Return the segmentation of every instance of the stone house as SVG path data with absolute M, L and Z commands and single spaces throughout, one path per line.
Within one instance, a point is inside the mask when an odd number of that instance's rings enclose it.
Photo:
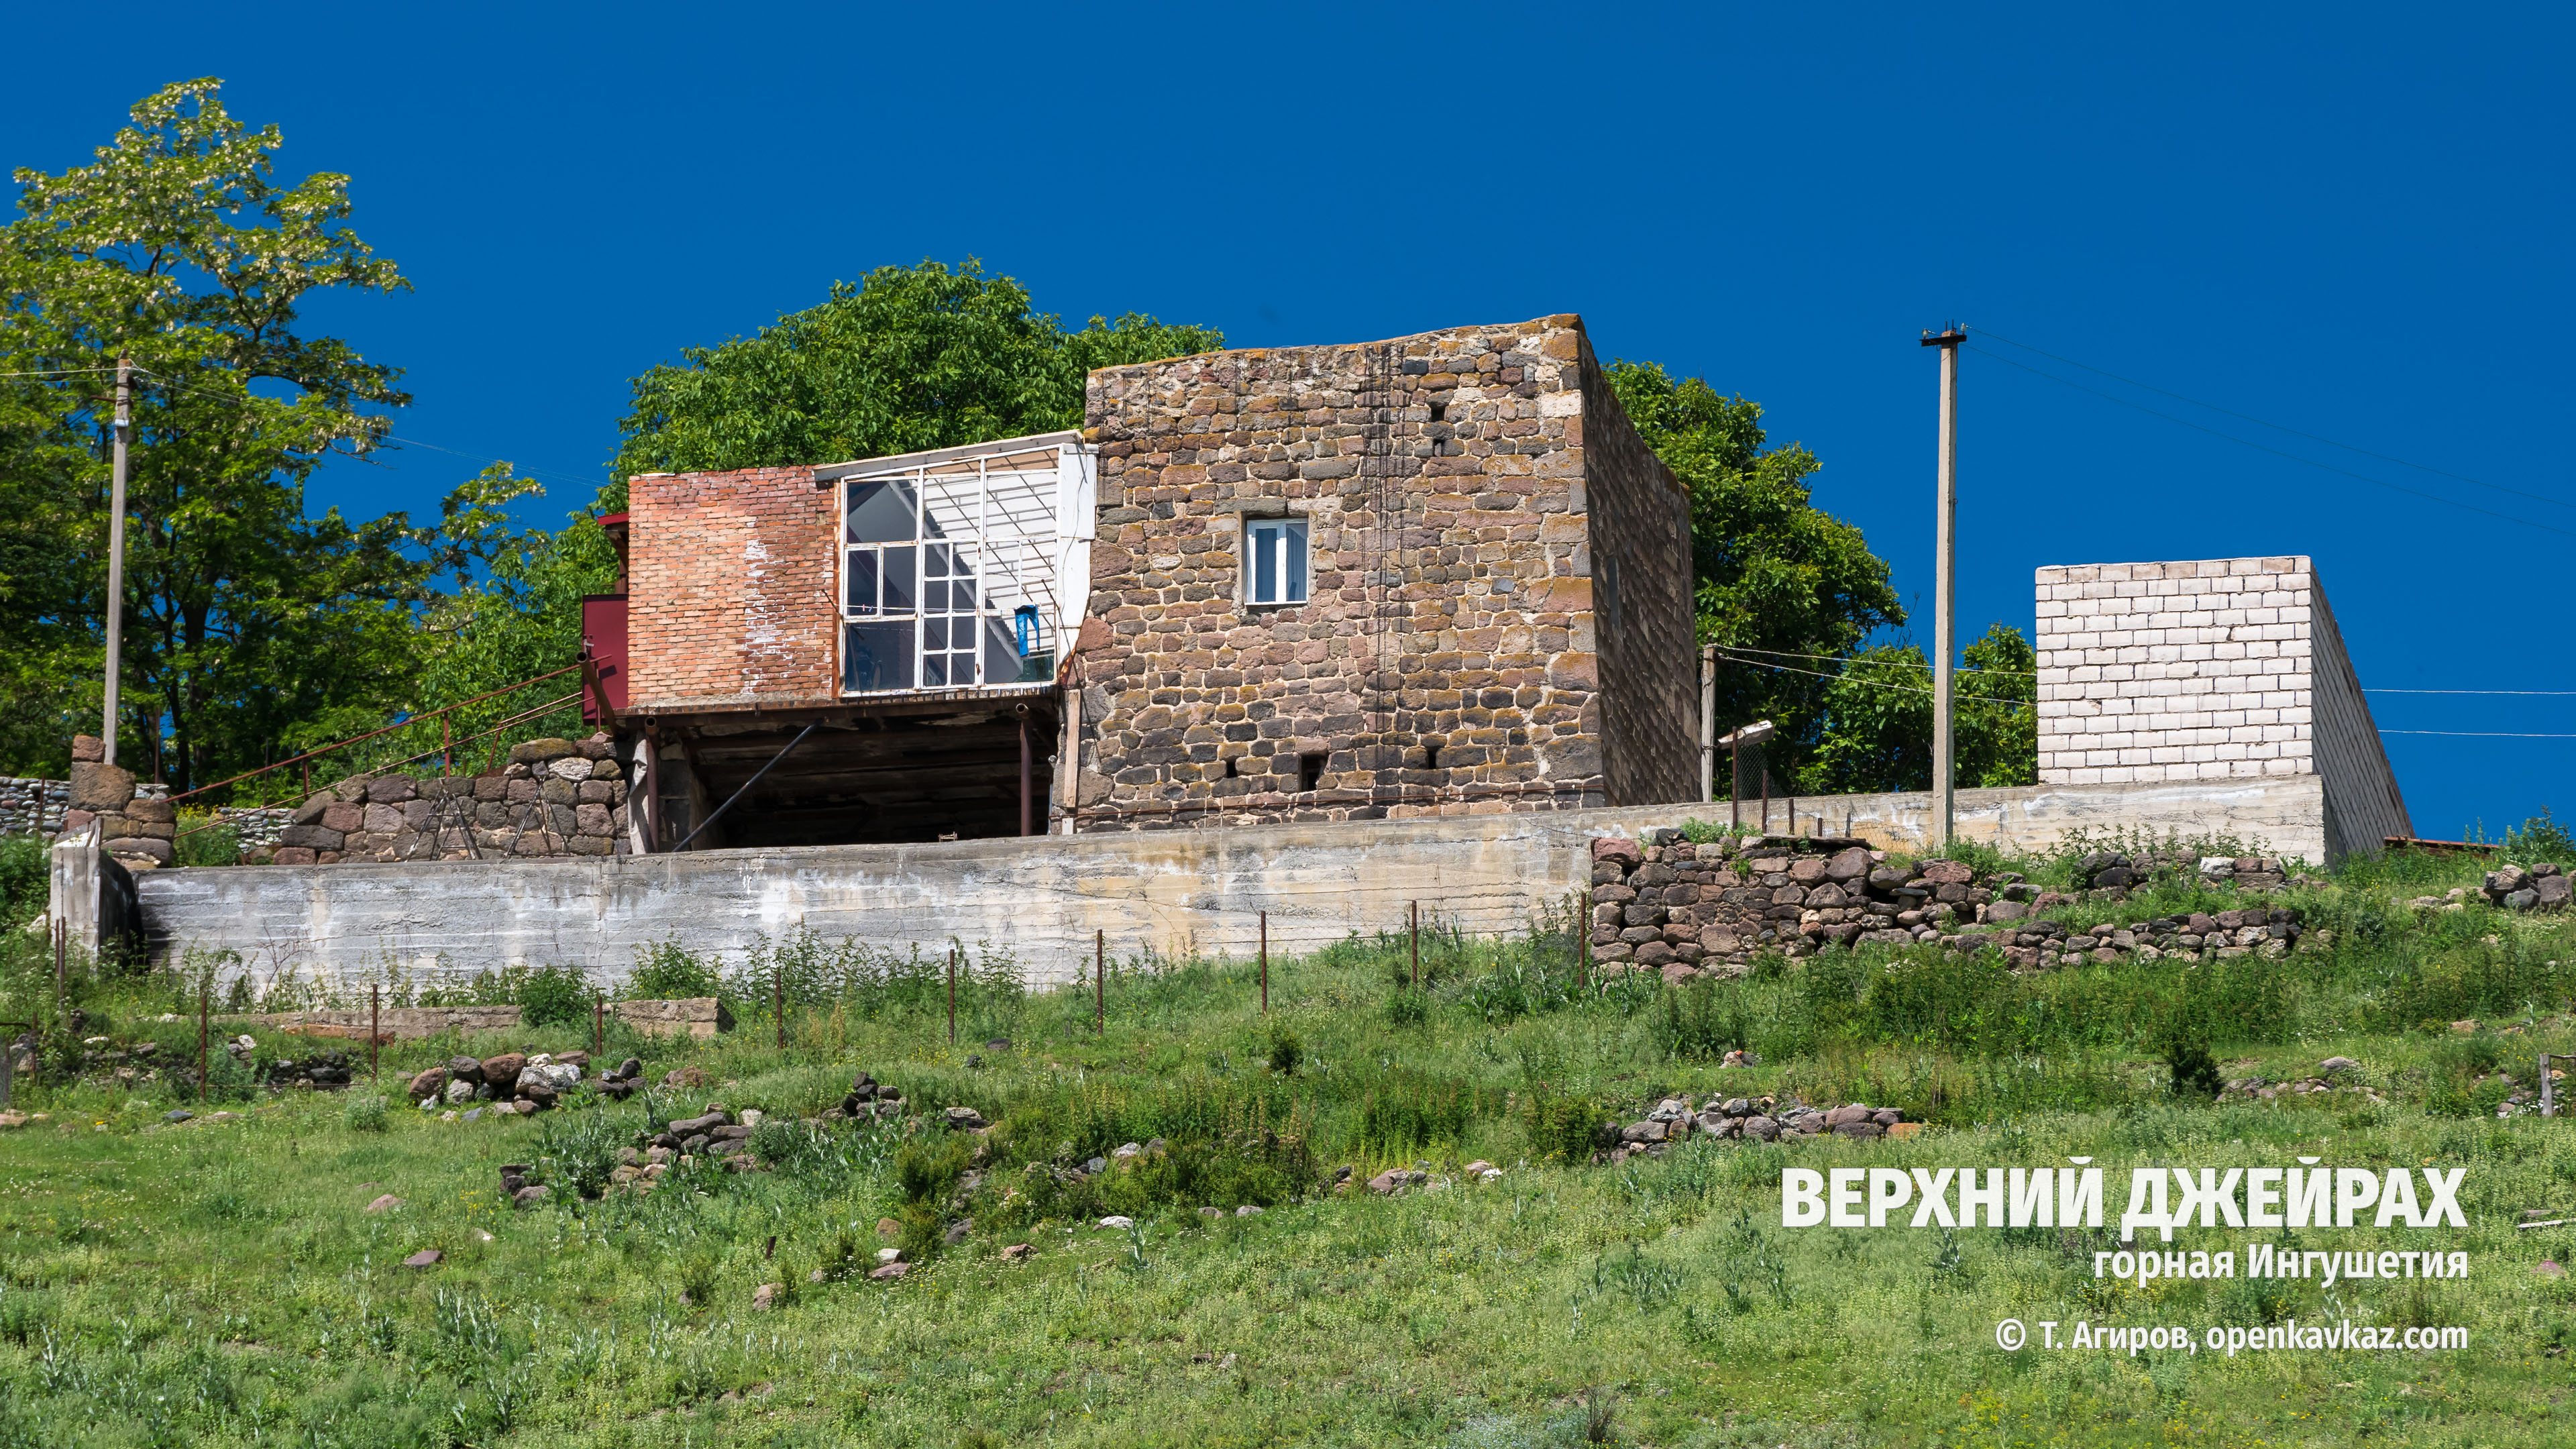
M 843 464 L 634 477 L 619 536 L 627 577 L 585 617 L 602 680 L 594 708 L 632 762 L 631 849 L 832 843 L 1580 808 L 1696 799 L 1697 725 L 1687 497 L 1621 412 L 1576 316 L 1347 345 L 1229 351 L 1093 373 L 1083 429 Z

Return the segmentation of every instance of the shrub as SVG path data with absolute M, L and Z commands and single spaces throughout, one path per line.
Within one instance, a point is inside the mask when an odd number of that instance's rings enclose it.
M 1384 1010 L 1385 1019 L 1390 1026 L 1401 1028 L 1422 1025 L 1428 1018 L 1428 1003 L 1422 992 L 1399 988 L 1390 994 L 1386 1000 Z
M 1611 1121 L 1608 1111 L 1588 1096 L 1559 1090 L 1545 1085 L 1532 1085 L 1522 1093 L 1519 1116 L 1534 1158 L 1543 1161 L 1582 1162 L 1588 1158 L 1604 1125 Z
M 629 999 L 656 1000 L 700 998 L 719 994 L 719 974 L 715 963 L 702 959 L 671 940 L 638 949 L 636 962 L 626 987 Z
M 2168 1035 L 2161 1054 L 2168 1066 L 2170 1075 L 2169 1091 L 2177 1097 L 2215 1098 L 2224 1088 L 2224 1080 L 2205 1038 L 2195 1033 L 2177 1030 Z
M 344 1121 L 349 1130 L 363 1132 L 382 1132 L 387 1130 L 388 1112 L 386 1100 L 382 1095 L 374 1093 L 352 1094 L 345 1100 L 343 1110 Z
M 1408 1067 L 1397 1067 L 1386 1072 L 1365 1094 L 1361 1103 L 1360 1150 L 1392 1157 L 1408 1155 L 1415 1149 L 1435 1144 L 1459 1142 L 1476 1112 L 1478 1092 L 1467 1082 Z
M 1703 977 L 1684 988 L 1666 987 L 1661 993 L 1657 1037 L 1668 1056 L 1705 1060 L 1720 1057 L 1729 1050 L 1748 1047 L 1748 1032 L 1740 990 L 1730 985 L 1722 992 L 1713 978 Z
M 174 844 L 176 865 L 187 867 L 233 866 L 240 862 L 242 851 L 238 830 L 233 824 L 222 822 L 211 810 L 183 810 L 178 812 Z
M 1295 1033 L 1280 1025 L 1275 1024 L 1270 1028 L 1267 1060 L 1272 1071 L 1284 1076 L 1294 1076 L 1304 1059 L 1304 1047 Z
M 16 929 L 46 910 L 49 891 L 49 870 L 45 841 L 37 835 L 0 836 L 0 929 Z
M 575 1024 L 589 1020 L 599 996 L 581 968 L 567 964 L 537 968 L 520 983 L 515 996 L 530 1027 Z

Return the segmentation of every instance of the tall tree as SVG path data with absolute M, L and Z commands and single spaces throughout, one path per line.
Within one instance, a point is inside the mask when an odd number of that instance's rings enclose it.
M 828 299 L 744 338 L 682 352 L 683 363 L 658 365 L 632 382 L 632 402 L 613 467 L 620 479 L 644 471 L 690 471 L 846 460 L 948 446 L 1080 425 L 1086 370 L 1221 348 L 1224 336 L 1209 328 L 1167 325 L 1133 312 L 1068 332 L 1053 315 L 1036 312 L 1026 288 L 1008 276 L 991 276 L 972 258 L 953 270 L 938 262 L 875 268 L 859 283 L 834 282 Z
M 1796 780 L 1799 791 L 1809 795 L 1928 789 L 1932 773 L 1932 704 L 1930 668 L 1922 650 L 1911 643 L 1893 643 L 1862 650 L 1841 665 L 1839 676 L 1824 685 L 1824 728 Z M 2036 783 L 2035 655 L 2027 637 L 1999 622 L 1961 652 L 1964 669 L 1954 677 L 1955 778 L 1963 789 Z
M 1907 620 L 1884 561 L 1871 552 L 1860 529 L 1815 507 L 1809 481 L 1821 464 L 1803 445 L 1770 446 L 1758 403 L 1719 394 L 1700 379 L 1674 379 L 1659 364 L 1619 362 L 1609 370 L 1609 383 L 1646 442 L 1686 486 L 1691 497 L 1698 638 L 1756 663 L 1720 663 L 1717 688 L 1720 728 L 1770 718 L 1781 732 L 1767 751 L 1776 783 L 1810 793 L 1925 788 L 1930 777 L 1931 727 L 1927 665 L 1919 648 L 1901 642 L 1863 648 L 1870 636 Z M 2031 783 L 2035 778 L 2035 685 L 2029 642 L 1999 623 L 1963 652 L 1970 669 L 1958 693 L 1959 782 L 1971 786 Z
M 1698 378 L 1676 380 L 1659 364 L 1619 362 L 1609 370 L 1608 382 L 1645 441 L 1688 489 L 1691 502 L 1698 641 L 1765 653 L 1779 668 L 1719 667 L 1717 708 L 1721 729 L 1767 717 L 1781 730 L 1770 752 L 1775 766 L 1811 755 L 1825 725 L 1827 688 L 1839 662 L 1876 630 L 1903 624 L 1906 617 L 1885 562 L 1870 551 L 1860 529 L 1815 507 L 1808 481 L 1821 464 L 1803 445 L 1770 446 L 1758 403 L 1719 394 Z
M 7 491 L 47 498 L 71 547 L 34 559 L 0 539 L 3 674 L 34 680 L 56 723 L 44 736 L 10 738 L 5 752 L 21 764 L 58 757 L 63 709 L 95 706 L 104 595 L 110 376 L 120 354 L 138 369 L 129 525 L 121 757 L 186 786 L 400 708 L 410 680 L 412 623 L 435 564 L 454 560 L 454 544 L 436 527 L 415 528 L 402 513 L 362 522 L 306 511 L 305 481 L 327 457 L 364 457 L 384 442 L 387 409 L 406 403 L 395 369 L 368 361 L 344 340 L 299 332 L 299 309 L 315 291 L 398 292 L 410 284 L 349 230 L 348 178 L 320 172 L 290 186 L 273 175 L 278 128 L 251 130 L 224 111 L 215 78 L 173 83 L 134 105 L 128 125 L 87 164 L 56 175 L 19 168 L 20 215 L 0 241 L 0 351 L 13 371 L 52 374 L 20 381 L 0 415 Z

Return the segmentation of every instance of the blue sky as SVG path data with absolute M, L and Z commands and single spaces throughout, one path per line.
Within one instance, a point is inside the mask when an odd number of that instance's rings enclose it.
M 1068 318 L 1133 309 L 1222 328 L 1236 346 L 1345 341 L 1575 310 L 1606 354 L 1658 361 L 1764 403 L 1774 435 L 1819 452 L 1818 503 L 1860 525 L 1929 615 L 1934 364 L 1916 334 L 1955 317 L 1991 352 L 2264 445 L 2432 495 L 2418 498 L 2199 433 L 1972 352 L 1962 370 L 1961 631 L 2030 622 L 2036 564 L 2289 553 L 2315 556 L 2365 687 L 2576 690 L 2556 616 L 2576 508 L 2561 447 L 2569 385 L 2569 13 L 2542 7 L 1742 7 L 1483 6 L 1403 12 L 1282 7 L 441 7 L 159 7 L 144 4 L 103 44 L 92 15 L 59 6 L 12 20 L 13 83 L 0 98 L 0 161 L 60 171 L 112 133 L 129 101 L 172 78 L 219 74 L 236 115 L 285 129 L 281 171 L 351 173 L 360 234 L 414 278 L 414 295 L 317 307 L 309 319 L 409 374 L 400 435 L 547 476 L 547 517 L 584 501 L 611 450 L 627 377 L 682 348 L 749 331 L 881 263 L 981 256 Z M 2576 739 L 2388 738 L 2420 834 L 2448 836 L 2557 805 Z M 2576 734 L 2576 697 L 2376 695 L 2382 728 Z M 334 468 L 316 498 L 354 512 L 424 510 L 477 463 L 415 446 L 380 468 Z M 2194 399 L 2536 498 L 2373 459 L 2186 405 L 1982 337 L 1986 332 Z

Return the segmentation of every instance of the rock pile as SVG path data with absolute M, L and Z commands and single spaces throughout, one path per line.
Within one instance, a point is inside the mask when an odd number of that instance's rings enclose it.
M 286 864 L 624 854 L 628 788 L 615 746 L 604 733 L 579 742 L 544 738 L 513 746 L 507 767 L 481 775 L 420 778 L 397 774 L 347 780 L 312 796 L 294 811 L 274 850 L 252 852 L 254 862 Z
M 54 835 L 62 830 L 62 818 L 68 806 L 70 788 L 68 782 L 36 778 L 0 777 L 0 835 Z
M 2576 893 L 2576 887 L 2556 864 L 2543 862 L 2527 867 L 2511 865 L 2484 874 L 2482 891 L 2489 902 L 2510 910 L 2565 910 Z
M 2081 962 L 2153 961 L 2167 959 L 2209 961 L 2255 955 L 2274 959 L 2300 947 L 2307 937 L 2299 912 L 2293 908 L 2257 908 L 2154 918 L 2129 925 L 2102 925 L 2079 932 L 2054 919 L 2017 920 L 1999 925 L 1964 927 L 1941 944 L 1956 950 L 1999 948 L 2014 968 L 2049 969 Z
M 480 1060 L 461 1055 L 414 1075 L 407 1087 L 407 1096 L 425 1112 L 447 1107 L 449 1116 L 476 1103 L 488 1103 L 497 1113 L 526 1115 L 555 1106 L 563 1095 L 581 1084 L 589 1058 L 585 1051 L 569 1051 L 557 1054 L 504 1053 Z M 602 1090 L 612 1074 L 630 1090 L 641 1074 L 641 1063 L 630 1058 L 611 1074 L 602 1074 Z M 479 1117 L 482 1109 L 475 1108 L 466 1115 Z
M 659 1149 L 685 1163 L 699 1156 L 720 1159 L 729 1170 L 748 1171 L 759 1167 L 748 1147 L 750 1136 L 764 1118 L 760 1109 L 746 1108 L 737 1113 L 723 1104 L 710 1102 L 700 1115 L 671 1121 L 663 1131 L 639 1136 L 638 1147 L 647 1153 Z M 620 1165 L 636 1166 L 651 1165 L 648 1157 L 639 1162 L 625 1162 Z
M 351 1059 L 346 1052 L 329 1051 L 303 1060 L 275 1059 L 261 1065 L 256 1078 L 261 1084 L 272 1088 L 295 1087 L 323 1090 L 340 1090 L 349 1087 L 352 1079 Z
M 905 1099 L 895 1089 L 878 1083 L 864 1070 L 857 1075 L 849 1092 L 838 1106 L 826 1110 L 821 1116 L 827 1121 L 889 1119 L 900 1117 L 906 1109 Z
M 1792 1143 L 1829 1135 L 1850 1138 L 1909 1137 L 1920 1131 L 1921 1124 L 1907 1122 L 1901 1109 L 1854 1103 L 1824 1111 L 1808 1106 L 1797 1098 L 1759 1097 L 1710 1098 L 1695 1109 L 1686 1097 L 1663 1098 L 1637 1122 L 1605 1124 L 1594 1163 L 1617 1163 L 1633 1155 L 1663 1155 L 1670 1145 L 1697 1135 L 1714 1139 Z
M 2219 1097 L 2219 1101 L 2272 1100 L 2287 1095 L 2327 1094 L 2342 1091 L 2359 1091 L 2373 1104 L 2384 1103 L 2386 1098 L 2360 1081 L 2361 1063 L 2349 1057 L 2335 1056 L 2320 1062 L 2317 1074 L 2303 1078 L 2276 1081 L 2258 1073 L 2226 1081 Z
M 2105 851 L 2080 857 L 2075 868 L 2086 899 L 2124 900 L 2130 890 L 2162 878 L 2171 879 L 2195 873 L 2203 884 L 2267 893 L 2285 890 L 2291 882 L 2283 861 L 2269 857 L 2205 857 L 2176 853 L 2125 853 Z

